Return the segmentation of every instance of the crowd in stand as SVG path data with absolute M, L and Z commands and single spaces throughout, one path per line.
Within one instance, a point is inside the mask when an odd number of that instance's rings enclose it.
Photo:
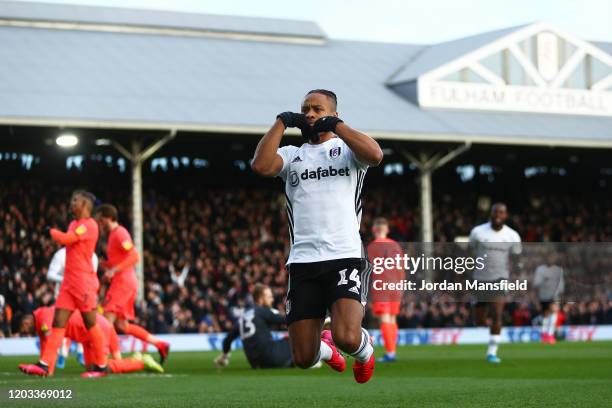
M 289 242 L 283 193 L 277 189 L 214 187 L 185 189 L 179 186 L 145 191 L 143 203 L 144 223 L 144 300 L 137 304 L 138 322 L 154 333 L 213 332 L 227 331 L 236 315 L 250 300 L 249 292 L 255 283 L 261 282 L 272 287 L 277 307 L 282 311 L 287 282 L 285 264 Z M 69 221 L 68 206 L 71 187 L 50 188 L 41 184 L 5 181 L 0 188 L 0 337 L 32 334 L 32 312 L 36 307 L 53 303 L 53 284 L 45 279 L 48 264 L 57 246 L 42 233 L 46 225 L 54 225 L 65 228 Z M 579 242 L 612 241 L 612 201 L 579 199 L 569 194 L 531 195 L 526 196 L 522 206 L 510 206 L 511 216 L 509 222 L 527 242 L 550 241 Z M 412 190 L 377 188 L 365 188 L 361 233 L 365 241 L 371 240 L 369 228 L 374 217 L 385 216 L 390 220 L 391 237 L 399 241 L 416 241 L 421 221 Z M 452 241 L 459 236 L 467 236 L 474 225 L 486 221 L 489 200 L 472 194 L 461 198 L 443 195 L 434 199 L 434 231 L 436 242 Z M 455 302 L 440 297 L 434 301 L 418 300 L 405 302 L 398 317 L 400 327 L 464 327 L 473 325 L 473 312 L 469 302 Z M 609 283 L 595 292 L 582 291 L 576 302 L 562 305 L 565 322 L 571 324 L 612 324 L 612 295 Z M 530 298 L 509 304 L 506 315 L 506 325 L 530 325 L 540 313 L 538 302 Z M 130 227 L 128 191 L 94 191 L 101 201 L 114 203 L 122 216 L 121 223 Z M 592 266 L 612 273 L 609 260 L 605 263 Z M 97 253 L 104 257 L 104 237 L 101 237 Z

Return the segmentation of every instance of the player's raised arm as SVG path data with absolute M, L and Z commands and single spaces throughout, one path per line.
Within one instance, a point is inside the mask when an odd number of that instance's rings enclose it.
M 303 114 L 288 112 L 283 112 L 277 116 L 276 120 L 270 129 L 259 142 L 251 165 L 253 171 L 260 175 L 267 177 L 274 177 L 283 169 L 283 159 L 277 152 L 283 135 L 286 128 L 291 127 L 296 127 L 302 129 L 306 127 L 306 120 Z
M 315 135 L 328 132 L 333 132 L 345 142 L 360 162 L 375 167 L 382 161 L 383 153 L 379 145 L 374 139 L 367 135 L 350 127 L 346 124 L 337 116 L 325 116 L 318 119 L 314 124 L 311 132 Z
M 72 231 L 64 233 L 58 229 L 52 228 L 49 231 L 50 237 L 57 243 L 63 246 L 67 246 L 79 241 L 79 236 L 76 232 Z

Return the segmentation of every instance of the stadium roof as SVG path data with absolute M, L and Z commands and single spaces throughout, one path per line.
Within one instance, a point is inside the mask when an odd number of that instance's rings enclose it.
M 0 6 L 0 17 L 4 20 L 10 20 L 16 25 L 27 22 L 31 23 L 36 22 L 42 27 L 45 23 L 50 27 L 53 22 L 58 29 L 63 22 L 73 24 L 64 28 L 79 29 L 77 24 L 88 25 L 98 30 L 103 30 L 112 27 L 128 27 L 145 29 L 170 30 L 183 30 L 182 34 L 198 31 L 205 33 L 235 33 L 287 37 L 303 37 L 315 39 L 321 39 L 326 36 L 317 24 L 307 21 L 215 15 L 191 14 L 175 12 L 165 12 L 137 9 L 96 7 L 72 5 L 7 1 Z
M 347 122 L 379 138 L 455 142 L 592 146 L 612 147 L 612 116 L 605 116 L 457 110 L 422 108 L 409 92 L 393 86 L 407 83 L 441 66 L 526 28 L 516 27 L 431 46 L 425 45 L 329 40 L 315 23 L 269 19 L 199 15 L 169 12 L 14 2 L 0 2 L 0 42 L 3 46 L 0 68 L 0 123 L 18 125 L 184 130 L 237 133 L 262 133 L 280 110 L 297 110 L 305 91 L 315 88 L 331 88 L 339 94 L 339 112 Z M 604 54 L 612 52 L 612 43 L 592 44 Z
M 395 73 L 388 81 L 388 83 L 398 83 L 415 80 L 421 75 L 446 63 L 489 44 L 525 26 L 523 25 L 494 31 L 433 45 L 424 47 L 409 60 L 407 64 Z

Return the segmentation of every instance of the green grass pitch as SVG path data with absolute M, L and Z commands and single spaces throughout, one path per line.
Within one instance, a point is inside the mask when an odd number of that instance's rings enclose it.
M 26 406 L 99 407 L 208 407 L 410 407 L 599 407 L 612 407 L 612 342 L 560 343 L 554 346 L 538 344 L 513 344 L 500 346 L 501 365 L 493 366 L 484 361 L 485 346 L 426 346 L 404 347 L 398 350 L 399 363 L 378 364 L 373 379 L 365 385 L 355 384 L 349 362 L 346 372 L 340 374 L 332 371 L 327 366 L 317 369 L 250 370 L 241 351 L 234 352 L 230 366 L 222 370 L 216 369 L 212 362 L 216 352 L 172 353 L 166 365 L 167 375 L 142 374 L 112 375 L 104 379 L 84 380 L 77 376 L 82 371 L 71 355 L 65 370 L 59 370 L 55 377 L 43 379 L 27 377 L 17 370 L 17 363 L 35 361 L 32 357 L 0 357 L 0 407 Z M 73 389 L 73 400 L 12 400 L 8 398 L 8 389 Z

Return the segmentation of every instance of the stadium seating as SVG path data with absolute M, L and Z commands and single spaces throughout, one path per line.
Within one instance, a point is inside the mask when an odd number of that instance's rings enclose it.
M 165 190 L 155 189 L 144 191 L 145 294 L 143 302 L 137 305 L 139 323 L 156 333 L 201 332 L 216 332 L 228 330 L 236 310 L 248 301 L 249 288 L 257 281 L 273 287 L 277 307 L 282 310 L 287 276 L 284 266 L 288 243 L 283 194 L 276 189 L 228 188 L 169 188 Z M 0 189 L 0 306 L 0 337 L 32 334 L 30 314 L 37 306 L 53 303 L 53 284 L 45 280 L 46 268 L 56 246 L 41 233 L 46 225 L 66 226 L 68 218 L 67 199 L 73 186 L 56 186 L 51 189 L 35 183 L 6 182 Z M 612 207 L 609 201 L 583 199 L 583 204 L 577 205 L 570 194 L 539 195 L 531 194 L 523 207 L 512 206 L 511 224 L 522 233 L 526 241 L 612 241 Z M 386 190 L 373 188 L 366 191 L 362 230 L 364 238 L 369 239 L 368 227 L 374 216 L 385 215 L 390 219 L 392 237 L 400 241 L 413 241 L 418 236 L 419 218 L 414 198 L 401 190 Z M 433 303 L 425 299 L 405 303 L 398 318 L 400 327 L 458 327 L 474 325 L 469 303 L 455 303 L 442 298 Z M 457 236 L 468 235 L 472 226 L 486 219 L 486 213 L 476 207 L 478 196 L 467 194 L 460 199 L 441 196 L 435 199 L 434 225 L 436 241 L 451 241 Z M 575 324 L 612 324 L 612 303 L 604 292 L 580 302 L 564 306 L 565 321 Z M 506 314 L 507 325 L 529 324 L 539 312 L 537 302 L 529 301 L 522 303 L 512 303 Z M 123 224 L 130 225 L 128 191 L 120 189 L 116 191 L 96 192 L 102 200 L 118 205 Z M 97 253 L 104 253 L 101 244 Z

